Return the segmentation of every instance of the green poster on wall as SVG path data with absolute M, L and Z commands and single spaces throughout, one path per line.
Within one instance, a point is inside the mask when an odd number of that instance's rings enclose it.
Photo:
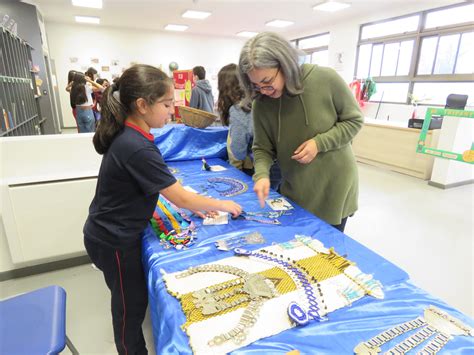
M 474 164 L 474 142 L 471 143 L 471 147 L 466 147 L 466 150 L 460 153 L 442 150 L 425 146 L 425 142 L 432 118 L 433 115 L 438 115 L 446 117 L 453 117 L 474 119 L 474 111 L 459 110 L 439 108 L 428 108 L 425 117 L 422 129 L 420 135 L 417 147 L 417 152 L 419 153 L 431 155 L 441 158 L 458 161 L 471 164 Z

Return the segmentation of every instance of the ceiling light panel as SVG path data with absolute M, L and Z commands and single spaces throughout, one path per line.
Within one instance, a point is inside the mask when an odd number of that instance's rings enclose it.
M 169 24 L 165 26 L 165 30 L 172 31 L 186 31 L 189 27 L 190 26 L 182 25 Z
M 98 17 L 80 16 L 75 16 L 75 21 L 79 23 L 96 24 L 100 24 L 100 18 Z
M 200 19 L 205 19 L 211 15 L 211 12 L 199 11 L 187 10 L 182 16 L 183 18 Z
M 281 20 L 277 19 L 275 20 L 270 21 L 264 24 L 266 25 L 266 26 L 282 28 L 287 27 L 294 24 L 294 22 L 285 20 Z
M 103 5 L 102 0 L 72 0 L 73 7 L 74 6 L 81 7 L 94 8 L 98 9 L 102 9 Z
M 347 8 L 351 6 L 349 3 L 346 3 L 334 1 L 328 1 L 317 5 L 313 7 L 313 11 L 314 10 L 329 12 L 334 12 L 342 10 Z

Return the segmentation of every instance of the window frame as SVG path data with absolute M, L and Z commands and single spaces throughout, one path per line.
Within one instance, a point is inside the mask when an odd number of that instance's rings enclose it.
M 302 49 L 299 48 L 299 44 L 301 40 L 328 35 L 329 35 L 329 41 L 330 39 L 330 31 L 326 32 L 297 38 L 290 41 L 295 43 L 295 47 L 305 53 L 305 55 L 311 55 L 312 57 L 312 54 L 318 52 L 325 51 L 329 51 L 329 43 L 327 45 L 314 47 L 310 48 Z M 328 52 L 328 58 L 329 57 L 329 53 L 330 52 Z M 329 62 L 329 58 L 328 59 L 328 63 Z
M 359 26 L 359 31 L 354 72 L 353 79 L 365 79 L 363 78 L 357 78 L 360 52 L 360 47 L 367 44 L 372 44 L 372 50 L 374 45 L 383 44 L 383 45 L 410 40 L 414 40 L 412 53 L 408 75 L 398 76 L 380 76 L 372 77 L 376 83 L 386 83 L 409 82 L 406 104 L 410 104 L 409 94 L 413 93 L 415 83 L 420 82 L 473 82 L 473 74 L 456 74 L 455 71 L 458 60 L 459 51 L 462 33 L 473 32 L 474 21 L 466 23 L 442 26 L 426 29 L 425 28 L 426 19 L 428 14 L 437 11 L 469 5 L 468 3 L 459 3 L 408 14 L 382 20 L 366 23 Z M 439 44 L 439 38 L 444 35 L 460 34 L 453 70 L 453 74 L 425 74 L 421 75 L 417 74 L 418 67 L 421 54 L 421 45 L 424 38 L 431 37 L 437 37 L 438 41 L 436 47 L 435 56 L 431 71 L 433 73 L 436 62 L 436 58 Z M 410 17 L 419 15 L 419 21 L 417 31 L 410 31 L 381 37 L 362 39 L 362 33 L 364 26 L 379 24 Z M 372 51 L 371 54 L 368 72 L 370 74 L 371 67 Z M 372 102 L 395 103 L 400 104 L 399 102 L 377 101 Z M 381 70 L 383 66 L 383 53 L 382 51 Z

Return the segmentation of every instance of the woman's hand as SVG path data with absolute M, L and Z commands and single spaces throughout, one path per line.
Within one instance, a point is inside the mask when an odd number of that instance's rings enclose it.
M 318 154 L 318 150 L 317 145 L 314 139 L 309 139 L 303 143 L 295 150 L 294 154 L 291 158 L 297 161 L 302 164 L 308 164 L 312 162 L 317 155 Z
M 224 200 L 220 201 L 221 204 L 219 210 L 230 213 L 235 218 L 239 216 L 242 212 L 242 207 L 238 204 L 233 201 L 229 200 Z
M 256 181 L 254 185 L 254 191 L 257 195 L 258 199 L 260 203 L 260 207 L 263 208 L 265 207 L 265 201 L 267 198 L 269 194 L 270 184 L 270 179 L 268 178 L 262 178 Z

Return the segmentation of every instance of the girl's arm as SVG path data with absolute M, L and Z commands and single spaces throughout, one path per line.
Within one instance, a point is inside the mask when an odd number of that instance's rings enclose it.
M 86 81 L 90 84 L 92 85 L 92 91 L 95 92 L 102 92 L 106 89 L 103 86 L 93 81 L 89 78 L 86 75 Z
M 242 207 L 238 204 L 230 200 L 219 200 L 202 196 L 198 194 L 188 191 L 178 182 L 177 182 L 172 185 L 160 191 L 163 196 L 177 206 L 177 207 L 184 208 L 194 211 L 204 211 L 209 212 L 216 211 L 221 211 L 231 213 L 233 217 L 237 217 L 242 211 Z

